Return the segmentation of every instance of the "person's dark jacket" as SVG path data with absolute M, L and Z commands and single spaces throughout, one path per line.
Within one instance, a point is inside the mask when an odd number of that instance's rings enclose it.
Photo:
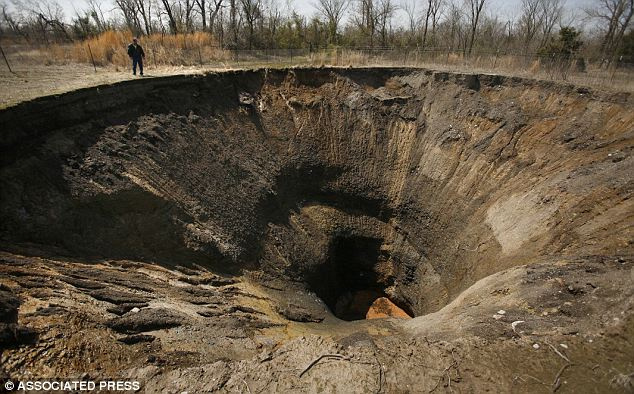
M 134 44 L 130 44 L 128 47 L 128 53 L 129 57 L 134 59 L 141 60 L 145 55 L 143 48 L 138 44 L 135 46 Z

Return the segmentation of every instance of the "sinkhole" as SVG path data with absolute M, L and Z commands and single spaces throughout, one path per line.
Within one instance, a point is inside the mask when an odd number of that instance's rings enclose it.
M 320 297 L 334 315 L 343 320 L 365 320 L 377 299 L 387 299 L 412 317 L 437 311 L 479 280 L 507 268 L 558 255 L 602 255 L 631 252 L 631 218 L 632 130 L 632 105 L 618 95 L 587 94 L 570 86 L 500 76 L 455 74 L 407 68 L 319 69 L 251 70 L 135 80 L 47 97 L 0 110 L 2 137 L 0 141 L 0 247 L 25 254 L 68 256 L 85 261 L 123 259 L 150 262 L 167 266 L 197 264 L 219 272 L 238 275 L 248 270 L 264 281 L 300 284 Z
M 326 261 L 317 268 L 309 277 L 307 281 L 310 289 L 324 301 L 334 315 L 340 319 L 349 321 L 366 319 L 371 307 L 377 300 L 388 297 L 386 289 L 394 284 L 393 268 L 388 255 L 382 248 L 383 240 L 374 238 L 355 236 L 342 236 L 333 239 L 329 248 Z M 406 305 L 398 305 L 400 309 L 406 310 L 409 315 L 413 314 Z

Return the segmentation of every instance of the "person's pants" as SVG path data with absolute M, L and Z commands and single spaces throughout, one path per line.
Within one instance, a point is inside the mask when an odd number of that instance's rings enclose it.
M 138 59 L 134 58 L 132 60 L 132 64 L 133 74 L 136 75 L 136 70 L 138 64 L 140 75 L 143 75 L 143 62 L 142 58 Z

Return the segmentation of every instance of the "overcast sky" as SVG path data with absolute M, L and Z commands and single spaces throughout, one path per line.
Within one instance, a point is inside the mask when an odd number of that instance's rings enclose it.
M 488 0 L 485 8 L 489 14 L 496 14 L 505 19 L 511 19 L 519 13 L 519 6 L 522 0 Z M 315 7 L 312 5 L 318 0 L 290 0 L 292 7 L 300 13 L 307 16 L 312 16 L 315 12 Z M 75 14 L 75 9 L 82 10 L 85 6 L 85 0 L 57 0 L 59 4 L 63 6 L 66 13 L 66 17 L 68 18 Z M 565 0 L 566 9 L 581 16 L 583 7 L 591 6 L 597 0 Z M 114 9 L 114 0 L 103 0 L 104 8 L 104 12 L 108 9 Z M 417 0 L 420 5 L 417 9 L 422 9 L 424 0 Z M 411 0 L 394 0 L 398 5 L 403 1 L 413 1 Z M 404 19 L 404 15 L 400 12 L 396 18 Z M 279 0 L 281 4 L 288 0 Z

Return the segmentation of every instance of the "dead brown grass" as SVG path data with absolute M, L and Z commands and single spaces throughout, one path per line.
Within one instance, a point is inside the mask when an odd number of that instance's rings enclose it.
M 201 64 L 213 60 L 222 60 L 228 57 L 227 53 L 219 48 L 217 43 L 211 34 L 203 32 L 196 32 L 191 34 L 168 35 L 156 34 L 140 37 L 140 43 L 146 52 L 146 62 L 151 62 L 156 65 L 192 65 Z M 127 67 L 130 62 L 127 53 L 127 47 L 133 36 L 132 32 L 118 31 L 106 31 L 98 36 L 82 42 L 76 42 L 71 48 L 56 46 L 48 48 L 52 61 L 59 62 L 72 62 L 91 63 L 93 58 L 96 66 L 104 66 L 111 65 Z
M 548 59 L 543 61 L 532 56 L 520 54 L 513 55 L 479 54 L 469 57 L 460 52 L 438 51 L 434 52 L 362 50 L 331 48 L 310 52 L 306 50 L 278 50 L 228 51 L 220 49 L 214 37 L 204 31 L 191 34 L 166 35 L 160 34 L 140 37 L 146 53 L 146 66 L 155 67 L 167 66 L 172 67 L 192 66 L 204 68 L 236 68 L 311 66 L 404 66 L 470 73 L 489 73 L 565 82 L 617 91 L 634 92 L 634 71 L 629 69 L 605 69 L 589 62 L 585 71 L 578 71 L 574 64 L 554 64 Z M 127 46 L 133 36 L 131 32 L 108 31 L 94 38 L 69 45 L 59 45 L 37 50 L 26 51 L 22 48 L 11 53 L 10 60 L 17 63 L 57 65 L 78 63 L 91 64 L 91 53 L 97 67 L 114 66 L 116 70 L 129 68 L 130 61 L 127 55 Z

